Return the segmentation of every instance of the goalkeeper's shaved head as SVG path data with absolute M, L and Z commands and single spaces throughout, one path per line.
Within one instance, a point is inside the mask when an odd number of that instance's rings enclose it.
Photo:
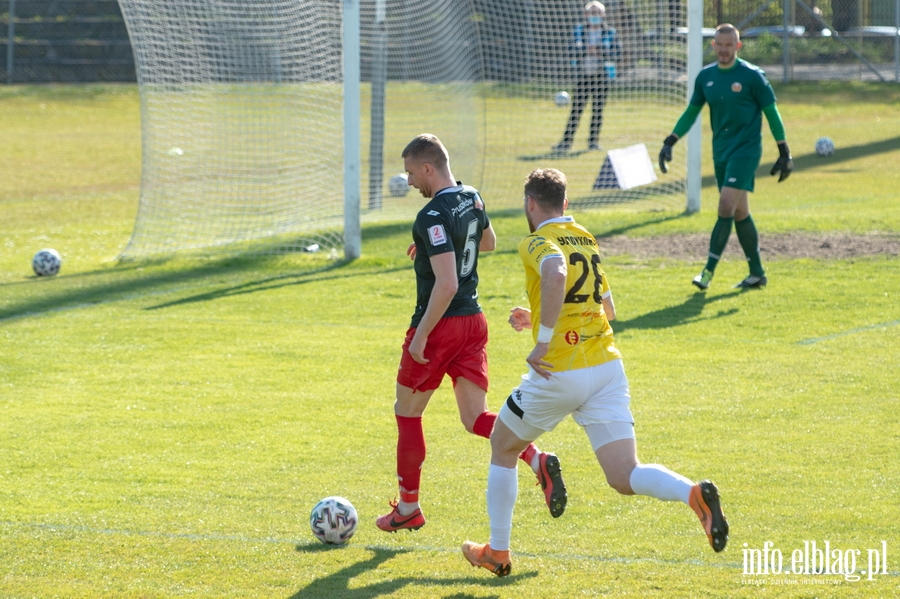
M 524 191 L 526 196 L 532 197 L 543 210 L 563 214 L 565 207 L 567 180 L 565 174 L 556 169 L 549 168 L 545 169 L 535 169 L 527 177 Z
M 439 139 L 435 135 L 426 133 L 417 136 L 407 144 L 401 155 L 403 159 L 409 159 L 418 163 L 428 163 L 434 166 L 437 171 L 446 172 L 449 168 L 449 155 L 445 147 Z
M 738 29 L 732 24 L 724 23 L 716 27 L 715 34 L 717 36 L 720 34 L 729 34 L 735 36 L 735 41 L 740 42 L 740 34 Z

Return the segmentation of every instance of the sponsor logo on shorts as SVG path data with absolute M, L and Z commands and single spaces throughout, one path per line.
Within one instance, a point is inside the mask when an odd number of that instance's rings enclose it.
M 565 337 L 566 342 L 570 345 L 576 345 L 580 341 L 580 337 L 578 333 L 573 330 L 569 330 L 571 331 L 566 332 Z
M 447 240 L 446 234 L 443 225 L 435 225 L 430 227 L 428 231 L 430 241 L 433 246 L 437 246 L 445 244 Z
M 738 82 L 734 82 L 731 86 L 731 90 L 736 93 L 740 92 L 742 89 L 742 84 Z
M 738 180 L 734 177 L 730 177 L 726 180 L 730 183 L 734 183 Z

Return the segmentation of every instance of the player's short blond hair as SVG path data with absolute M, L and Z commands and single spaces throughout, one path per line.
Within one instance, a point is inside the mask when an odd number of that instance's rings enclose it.
M 526 179 L 524 192 L 526 196 L 532 197 L 544 210 L 557 211 L 563 211 L 565 207 L 567 180 L 565 174 L 555 168 L 534 169 Z
M 444 171 L 448 168 L 449 162 L 449 155 L 445 147 L 436 135 L 424 133 L 417 136 L 407 144 L 400 157 L 404 159 L 409 158 L 415 161 L 428 163 L 434 166 L 438 171 Z
M 740 34 L 738 29 L 733 25 L 728 23 L 724 23 L 717 26 L 715 31 L 715 35 L 718 35 L 719 33 L 728 34 L 733 34 L 735 37 L 735 39 L 738 43 L 740 40 Z

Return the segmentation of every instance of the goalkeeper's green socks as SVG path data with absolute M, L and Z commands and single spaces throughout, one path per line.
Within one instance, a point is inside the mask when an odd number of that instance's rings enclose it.
M 749 264 L 750 274 L 758 276 L 764 276 L 765 272 L 762 266 L 759 249 L 759 241 L 758 232 L 752 217 L 748 215 L 746 219 L 739 221 L 735 221 L 735 230 L 738 238 Z
M 719 216 L 712 233 L 710 241 L 709 257 L 705 268 L 713 273 L 724 251 L 731 233 L 731 229 L 734 217 L 723 217 Z

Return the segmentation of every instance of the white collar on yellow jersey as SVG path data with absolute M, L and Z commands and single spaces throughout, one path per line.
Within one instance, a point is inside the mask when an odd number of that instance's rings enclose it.
M 540 229 L 544 226 L 548 224 L 555 223 L 569 223 L 574 222 L 574 217 L 570 216 L 561 216 L 559 217 L 554 217 L 544 221 L 536 229 L 536 231 Z

